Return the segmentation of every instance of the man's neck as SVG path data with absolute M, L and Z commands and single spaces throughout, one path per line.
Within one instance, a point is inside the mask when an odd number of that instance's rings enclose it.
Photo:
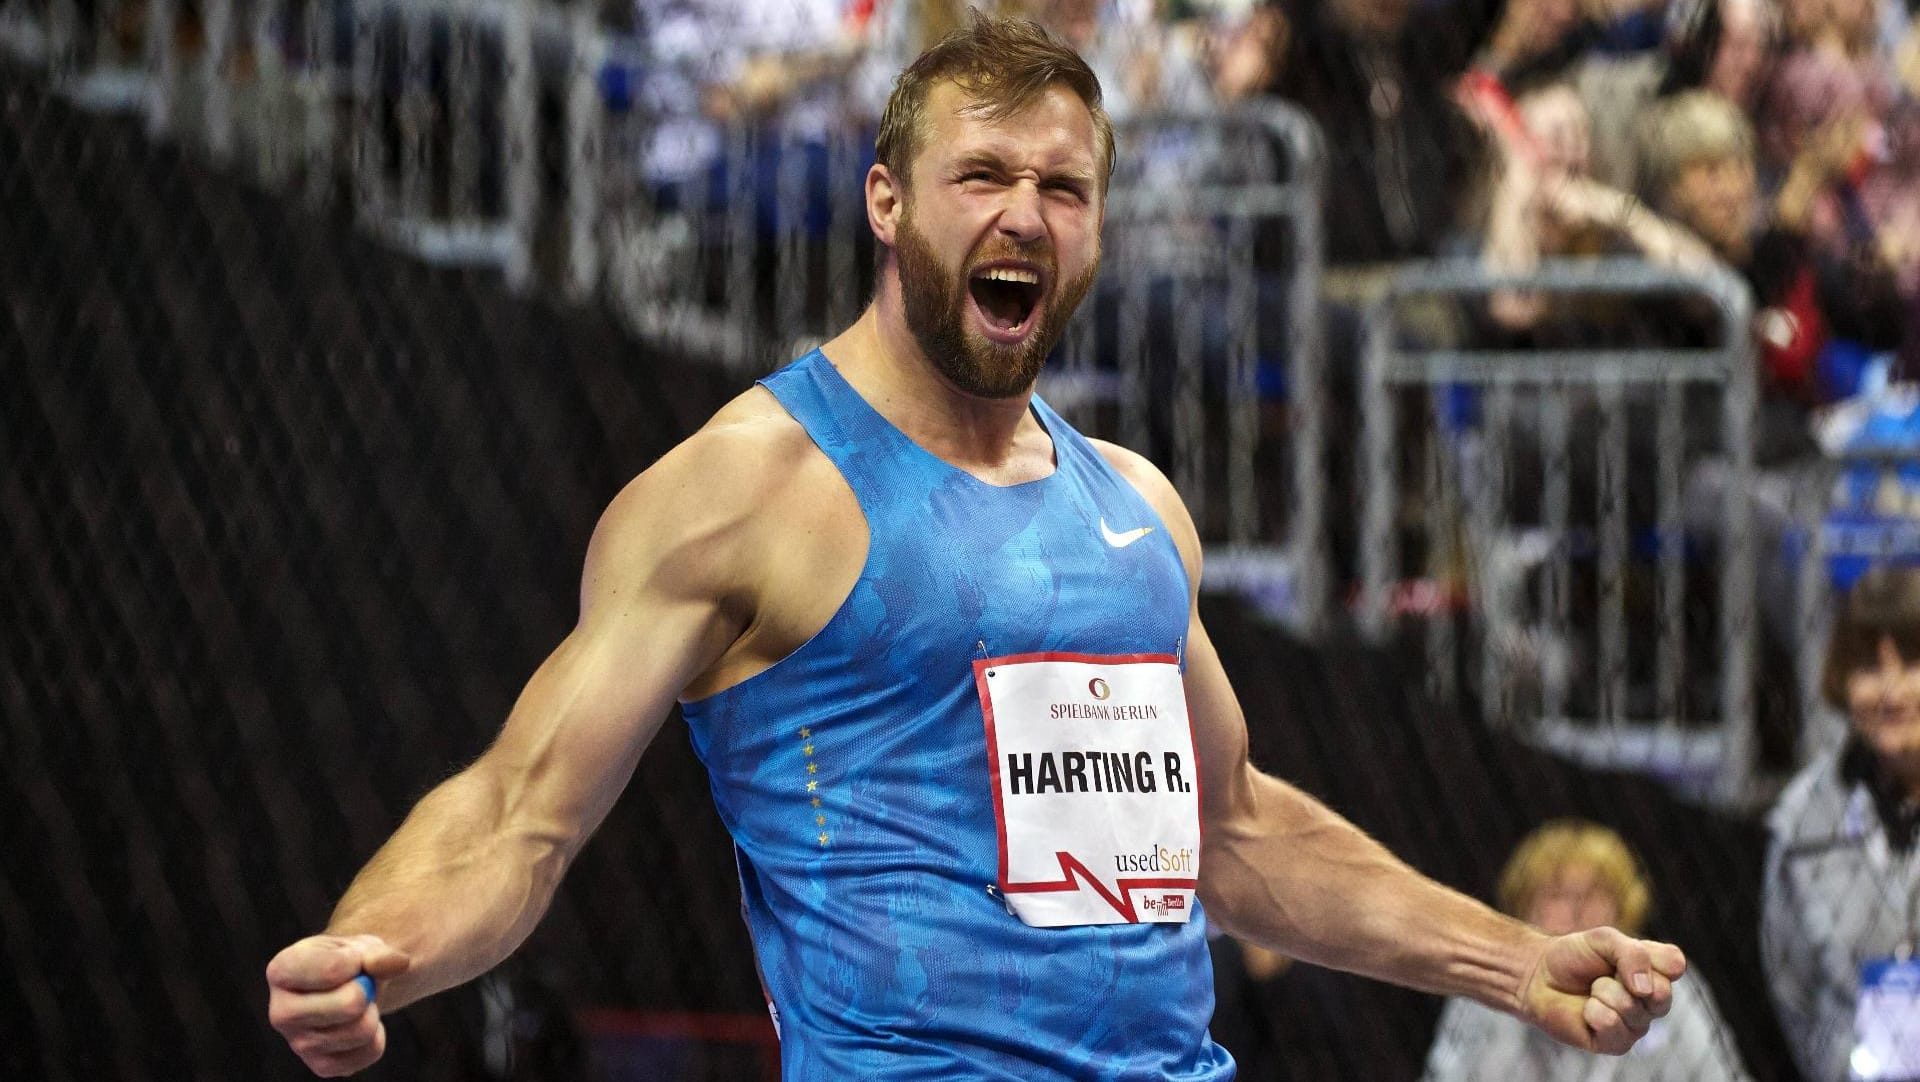
M 821 348 L 839 372 L 878 412 L 920 446 L 949 463 L 993 484 L 1014 484 L 1044 476 L 1052 470 L 1052 443 L 1030 412 L 1031 389 L 1008 398 L 983 398 L 957 389 L 926 356 L 906 323 L 896 281 L 884 275 L 877 298 L 854 324 Z

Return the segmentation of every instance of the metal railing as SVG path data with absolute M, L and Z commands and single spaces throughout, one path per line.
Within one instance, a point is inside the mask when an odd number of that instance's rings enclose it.
M 1121 127 L 1122 153 L 1145 162 L 1120 168 L 1109 200 L 1105 296 L 1116 304 L 1114 320 L 1084 317 L 1042 392 L 1052 394 L 1107 373 L 1117 379 L 1112 417 L 1084 410 L 1075 419 L 1135 449 L 1157 448 L 1209 544 L 1206 586 L 1267 597 L 1273 611 L 1305 631 L 1322 627 L 1328 599 L 1327 510 L 1321 214 L 1327 160 L 1319 128 L 1303 112 L 1270 100 L 1203 117 L 1137 119 Z M 1283 379 L 1284 395 L 1266 385 Z
M 142 114 L 152 136 L 181 142 L 270 186 L 315 203 L 346 202 L 362 227 L 432 263 L 496 268 L 517 288 L 533 284 L 542 228 L 554 233 L 558 268 L 550 277 L 570 295 L 581 299 L 596 291 L 606 122 L 600 82 L 607 67 L 632 61 L 637 46 L 596 26 L 591 7 L 497 0 L 212 0 L 98 4 L 91 26 L 74 17 L 71 0 L 0 1 L 0 48 L 43 68 L 66 94 L 96 108 Z
M 1423 574 L 1436 593 L 1464 603 L 1471 642 L 1461 643 L 1459 622 L 1444 613 L 1425 622 L 1430 689 L 1445 702 L 1460 698 L 1466 680 L 1490 723 L 1519 725 L 1524 736 L 1587 762 L 1663 773 L 1684 788 L 1731 803 L 1750 802 L 1756 751 L 1753 693 L 1756 567 L 1748 517 L 1756 403 L 1746 286 L 1727 272 L 1691 277 L 1630 260 L 1550 261 L 1528 276 L 1494 276 L 1474 262 L 1415 265 L 1398 274 L 1365 313 L 1362 402 L 1364 500 L 1357 613 L 1364 632 L 1380 640 L 1391 632 L 1404 535 L 1424 546 Z M 1707 304 L 1719 344 L 1703 348 L 1476 349 L 1416 344 L 1406 338 L 1401 314 L 1409 300 L 1468 302 L 1508 288 L 1553 296 L 1692 297 Z M 1720 444 L 1711 452 L 1726 473 L 1709 559 L 1689 558 L 1682 497 L 1687 475 L 1700 459 L 1688 449 L 1689 386 L 1705 390 L 1719 416 Z M 1689 647 L 1689 599 L 1704 578 L 1717 583 L 1714 662 L 1709 668 Z M 1574 431 L 1592 427 L 1595 505 L 1590 522 L 1577 522 Z M 1627 608 L 1630 563 L 1637 596 L 1650 595 L 1650 644 L 1629 641 Z M 1403 500 L 1402 476 L 1414 438 L 1425 442 L 1418 500 Z M 1634 521 L 1628 510 L 1630 480 L 1652 483 L 1652 521 Z M 1717 720 L 1690 709 L 1703 670 L 1712 673 Z M 1462 392 L 1475 395 L 1484 409 L 1480 424 L 1449 420 Z M 1515 499 L 1515 474 L 1530 458 L 1538 461 L 1539 483 L 1529 497 Z M 1428 401 L 1425 423 L 1406 425 L 1396 409 L 1397 396 Z M 1574 561 L 1591 566 L 1588 612 L 1576 612 Z M 1629 478 L 1629 440 L 1635 437 L 1640 459 L 1653 452 L 1652 478 Z M 1591 716 L 1573 717 L 1571 686 L 1584 669 Z M 1630 651 L 1652 668 L 1651 687 L 1629 687 Z M 1515 523 L 1512 509 L 1530 499 L 1538 505 L 1537 522 Z M 1580 650 L 1574 621 L 1592 618 L 1592 650 Z M 1529 625 L 1525 610 L 1535 594 L 1542 618 Z M 1545 572 L 1537 586 L 1524 580 L 1529 567 Z

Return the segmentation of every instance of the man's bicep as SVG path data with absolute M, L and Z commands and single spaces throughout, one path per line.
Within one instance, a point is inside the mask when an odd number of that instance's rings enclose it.
M 579 623 L 529 679 L 499 736 L 477 766 L 493 774 L 520 826 L 575 848 L 598 825 L 630 777 L 641 755 L 669 714 L 680 691 L 724 652 L 738 631 L 729 615 L 722 573 L 727 556 L 712 546 L 697 518 L 678 513 L 672 499 L 659 499 L 659 486 L 638 485 L 618 497 L 597 529 L 584 565 Z
M 1248 727 L 1241 706 L 1197 613 L 1191 620 L 1185 682 L 1201 770 L 1209 842 L 1247 837 L 1271 840 L 1318 828 L 1338 818 L 1318 800 L 1285 780 L 1257 769 L 1250 759 Z
M 671 655 L 678 644 L 664 637 L 651 642 L 614 635 L 585 623 L 568 636 L 531 677 L 496 740 L 477 766 L 491 773 L 504 792 L 507 806 L 527 830 L 553 837 L 569 848 L 577 847 L 598 824 L 631 775 L 638 760 L 670 712 L 677 687 Z
M 1196 610 L 1190 618 L 1184 682 L 1197 753 L 1200 761 L 1204 805 L 1202 811 L 1210 830 L 1224 817 L 1245 811 L 1251 797 L 1251 768 L 1248 757 L 1248 735 L 1244 715 L 1226 673 Z

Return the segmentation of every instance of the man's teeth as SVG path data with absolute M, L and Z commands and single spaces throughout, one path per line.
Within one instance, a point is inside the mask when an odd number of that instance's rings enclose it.
M 1012 268 L 990 268 L 976 276 L 984 279 L 1034 285 L 1039 283 L 1039 276 L 1034 272 Z

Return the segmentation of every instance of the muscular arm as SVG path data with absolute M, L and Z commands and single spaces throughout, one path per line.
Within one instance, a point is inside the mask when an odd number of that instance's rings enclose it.
M 1289 784 L 1255 770 L 1248 760 L 1246 721 L 1194 605 L 1190 619 L 1185 686 L 1201 762 L 1205 838 L 1198 890 L 1210 916 L 1231 934 L 1305 960 L 1429 992 L 1466 997 L 1531 1021 L 1562 1041 L 1591 1050 L 1624 1052 L 1670 1004 L 1670 980 L 1685 971 L 1679 950 L 1601 930 L 1553 939 L 1419 874 L 1346 820 Z M 1109 458 L 1144 493 L 1176 538 L 1196 589 L 1200 578 L 1199 545 L 1190 520 L 1171 486 L 1147 463 L 1114 448 Z
M 332 914 L 327 931 L 337 935 L 373 934 L 411 957 L 409 970 L 382 984 L 381 1005 L 389 1010 L 470 979 L 497 964 L 524 940 L 544 913 L 565 870 L 622 790 L 680 690 L 719 655 L 740 629 L 727 618 L 711 564 L 701 559 L 705 529 L 689 526 L 680 492 L 684 464 L 667 460 L 623 491 L 605 514 L 587 553 L 578 624 L 528 682 L 494 744 L 472 765 L 429 792 L 357 877 Z
M 1545 936 L 1417 873 L 1352 824 L 1291 785 L 1255 770 L 1248 761 L 1245 721 L 1218 658 L 1196 615 L 1188 643 L 1187 693 L 1202 757 L 1207 828 L 1200 889 L 1209 914 L 1234 935 L 1260 942 L 1304 960 L 1440 994 L 1467 996 L 1509 1013 L 1522 1013 L 1518 994 Z
M 499 962 L 525 939 L 545 912 L 567 867 L 612 806 L 679 694 L 732 658 L 757 613 L 753 518 L 770 485 L 782 484 L 793 456 L 766 453 L 780 446 L 745 425 L 727 425 L 725 410 L 713 424 L 669 454 L 619 494 L 601 519 L 586 556 L 578 624 L 529 681 L 493 745 L 474 763 L 427 794 L 354 880 L 323 933 L 292 944 L 268 963 L 269 1017 L 311 1068 L 325 1077 L 353 1073 L 380 1057 L 386 1040 L 380 1014 L 470 979 Z M 376 1007 L 352 981 L 362 971 L 379 981 Z

